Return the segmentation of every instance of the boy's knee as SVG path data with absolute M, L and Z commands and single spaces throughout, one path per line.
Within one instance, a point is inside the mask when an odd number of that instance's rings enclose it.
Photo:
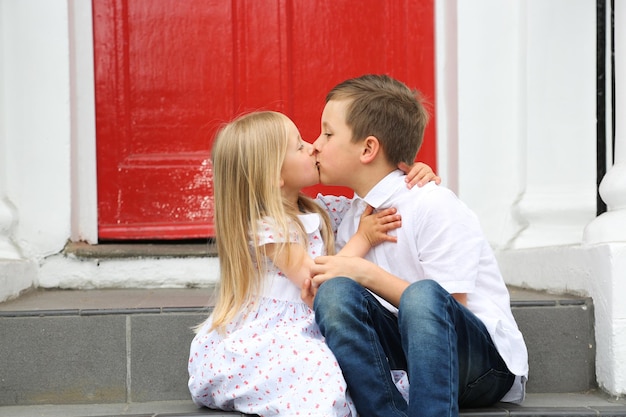
M 438 283 L 432 280 L 427 279 L 412 283 L 403 293 L 400 300 L 399 310 L 414 316 L 420 314 L 420 312 L 427 312 L 437 309 L 445 299 L 448 294 Z
M 403 293 L 400 300 L 401 304 L 404 300 L 418 300 L 426 301 L 433 298 L 436 298 L 441 291 L 445 291 L 438 283 L 433 280 L 428 279 L 424 279 L 413 283 L 408 287 L 406 289 Z
M 348 278 L 342 277 L 338 277 L 330 280 L 326 281 L 319 287 L 314 300 L 314 308 L 316 320 L 323 333 L 333 327 L 337 326 L 341 327 L 353 314 L 351 306 L 354 304 L 349 301 L 353 299 L 355 295 L 355 291 L 359 290 L 359 284 Z
M 324 282 L 318 289 L 314 301 L 314 309 L 317 313 L 318 310 L 327 310 L 342 303 L 353 284 L 357 284 L 352 280 L 345 277 L 337 277 Z

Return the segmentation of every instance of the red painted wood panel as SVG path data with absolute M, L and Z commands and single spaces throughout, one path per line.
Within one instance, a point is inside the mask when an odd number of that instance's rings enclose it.
M 99 232 L 100 239 L 174 239 L 203 238 L 213 235 L 210 150 L 213 137 L 220 124 L 245 111 L 257 109 L 270 109 L 284 112 L 295 121 L 305 139 L 313 141 L 319 133 L 319 120 L 326 92 L 343 79 L 367 73 L 387 73 L 421 89 L 434 105 L 434 31 L 433 0 L 381 2 L 377 0 L 307 1 L 277 0 L 268 1 L 172 0 L 93 0 L 96 96 Z M 429 125 L 419 158 L 435 166 L 434 122 Z M 316 187 L 308 192 L 350 192 L 327 187 Z

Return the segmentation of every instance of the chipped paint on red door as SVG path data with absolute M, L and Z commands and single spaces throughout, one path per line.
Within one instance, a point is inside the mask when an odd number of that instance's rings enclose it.
M 376 0 L 271 1 L 171 0 L 93 0 L 95 56 L 99 239 L 179 239 L 204 238 L 214 235 L 210 153 L 213 137 L 220 124 L 245 111 L 267 109 L 284 112 L 294 120 L 306 140 L 313 141 L 319 133 L 319 120 L 326 92 L 341 80 L 366 73 L 387 73 L 422 91 L 434 107 L 434 23 L 433 0 L 383 2 Z M 418 158 L 436 168 L 434 119 L 428 127 L 424 144 Z M 349 193 L 349 190 L 316 186 L 307 192 Z

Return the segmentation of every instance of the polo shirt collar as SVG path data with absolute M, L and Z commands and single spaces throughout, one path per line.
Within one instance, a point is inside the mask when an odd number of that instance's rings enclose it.
M 375 209 L 379 208 L 394 195 L 398 187 L 405 183 L 401 181 L 396 180 L 405 175 L 403 171 L 396 169 L 390 173 L 381 180 L 369 191 L 365 197 L 360 197 L 355 192 L 355 199 L 364 201 Z

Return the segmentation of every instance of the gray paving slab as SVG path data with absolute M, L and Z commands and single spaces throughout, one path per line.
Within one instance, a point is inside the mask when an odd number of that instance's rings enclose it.
M 93 402 L 126 402 L 126 391 L 124 387 L 127 375 L 126 368 L 126 344 L 125 317 L 120 315 L 91 317 L 71 316 L 67 317 L 5 318 L 0 321 L 0 404 L 27 404 L 53 402 L 60 403 Z
M 595 342 L 593 308 L 592 302 L 577 305 L 571 304 L 552 306 L 528 306 L 512 309 L 514 315 L 526 342 L 529 352 L 529 380 L 527 388 L 529 392 L 537 393 L 548 392 L 577 392 L 584 391 L 595 386 Z
M 143 402 L 165 400 L 176 400 L 189 397 L 187 365 L 189 356 L 189 348 L 194 335 L 192 327 L 203 321 L 207 316 L 198 314 L 167 314 L 165 315 L 139 315 L 130 317 L 131 333 L 131 342 L 130 372 L 131 378 L 129 391 L 133 402 Z

